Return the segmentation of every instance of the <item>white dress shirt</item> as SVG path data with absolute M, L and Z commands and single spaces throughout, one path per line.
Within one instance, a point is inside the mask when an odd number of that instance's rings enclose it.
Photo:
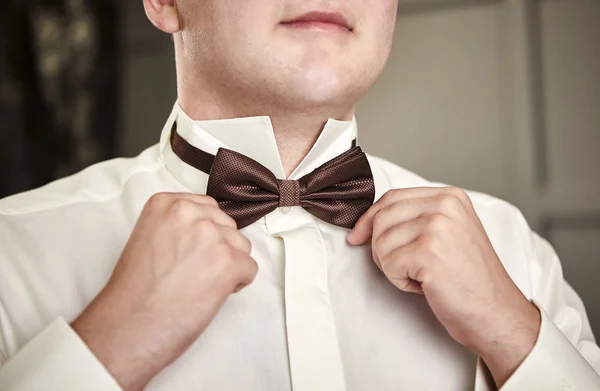
M 154 378 L 145 390 L 349 391 L 392 390 L 490 390 L 494 388 L 483 363 L 472 352 L 452 340 L 435 317 L 422 296 L 401 292 L 390 283 L 372 261 L 370 246 L 352 247 L 345 242 L 349 230 L 320 221 L 298 206 L 277 209 L 241 231 L 252 243 L 252 255 L 260 268 L 254 282 L 238 294 L 230 296 L 207 329 L 184 354 Z M 171 150 L 168 137 L 174 120 L 178 122 L 178 132 L 191 144 L 212 154 L 223 146 L 255 159 L 281 179 L 285 178 L 269 117 L 193 122 L 176 104 L 158 143 L 133 159 L 117 159 L 97 164 L 77 174 L 32 191 L 0 200 L 0 365 L 0 390 L 120 390 L 118 385 L 69 325 L 106 284 L 145 202 L 156 192 L 205 192 L 208 176 L 181 161 Z M 505 268 L 524 294 L 543 309 L 540 335 L 532 352 L 507 382 L 503 390 L 600 390 L 600 350 L 595 342 L 581 300 L 563 279 L 560 262 L 549 244 L 531 231 L 519 211 L 508 203 L 478 192 L 468 193 Z M 288 179 L 297 179 L 350 148 L 357 131 L 355 122 L 329 120 L 313 148 Z M 389 189 L 437 185 L 382 159 L 369 155 L 378 199 Z

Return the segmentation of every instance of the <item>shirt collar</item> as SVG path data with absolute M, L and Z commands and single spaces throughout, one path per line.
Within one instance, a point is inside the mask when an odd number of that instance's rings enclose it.
M 277 146 L 270 118 L 265 116 L 215 120 L 193 121 L 176 102 L 173 110 L 161 134 L 160 146 L 161 156 L 170 172 L 191 191 L 202 194 L 206 193 L 207 175 L 181 161 L 172 151 L 169 140 L 173 123 L 177 121 L 177 132 L 189 143 L 198 148 L 214 155 L 219 148 L 226 148 L 240 153 L 255 160 L 270 170 L 279 179 L 286 179 Z M 317 140 L 305 158 L 287 179 L 299 179 L 324 163 L 351 148 L 352 142 L 357 136 L 357 127 L 355 118 L 351 121 L 340 121 L 333 119 L 328 120 Z

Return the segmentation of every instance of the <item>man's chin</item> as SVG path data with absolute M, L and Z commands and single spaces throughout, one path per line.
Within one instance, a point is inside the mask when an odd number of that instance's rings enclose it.
M 326 108 L 347 106 L 355 103 L 358 98 L 356 88 L 358 83 L 348 83 L 338 70 L 322 69 L 296 69 L 277 78 L 272 72 L 270 82 L 261 86 L 259 95 L 275 105 L 304 111 L 313 110 L 320 107 Z
M 279 102 L 286 106 L 287 108 L 302 112 L 313 112 L 321 109 L 325 112 L 333 110 L 336 110 L 341 107 L 350 106 L 354 104 L 350 98 L 348 93 L 344 91 L 331 91 L 322 91 L 319 93 L 315 93 L 315 91 L 294 91 L 297 93 L 291 94 L 287 94 L 283 97 L 280 97 Z

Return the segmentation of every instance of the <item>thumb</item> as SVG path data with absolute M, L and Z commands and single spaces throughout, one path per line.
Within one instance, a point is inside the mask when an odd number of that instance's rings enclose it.
M 370 208 L 359 219 L 352 230 L 350 232 L 347 238 L 349 244 L 357 246 L 365 244 L 369 240 L 372 235 L 373 229 L 373 224 L 374 214 Z

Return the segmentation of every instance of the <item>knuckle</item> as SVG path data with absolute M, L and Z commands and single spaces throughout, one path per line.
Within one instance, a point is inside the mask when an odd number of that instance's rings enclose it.
M 468 200 L 469 196 L 467 195 L 466 191 L 461 188 L 455 186 L 451 186 L 446 189 L 448 193 L 452 195 L 458 199 L 462 201 Z
M 150 197 L 147 202 L 146 205 L 151 208 L 155 208 L 166 203 L 170 196 L 168 193 L 160 192 L 161 193 L 156 193 L 151 196 Z
M 190 210 L 191 202 L 185 199 L 179 199 L 174 200 L 170 205 L 168 212 L 170 216 L 179 219 L 183 218 L 189 215 Z
M 246 250 L 248 254 L 251 252 L 252 248 L 252 243 L 249 239 L 242 235 L 242 237 L 244 244 Z
M 450 219 L 445 216 L 440 214 L 436 214 L 428 217 L 428 221 L 427 223 L 429 230 L 436 233 L 445 231 L 450 228 L 449 227 L 449 223 Z
M 373 245 L 373 249 L 376 253 L 381 246 L 382 248 L 382 246 L 385 241 L 384 239 L 385 233 L 383 233 L 377 237 L 374 241 Z
M 394 199 L 398 193 L 399 189 L 391 189 L 387 191 L 382 197 L 385 201 L 390 201 Z
M 386 243 L 390 236 L 391 235 L 390 230 L 386 230 L 388 231 L 383 232 L 376 238 L 375 239 L 373 245 L 374 249 L 377 250 L 383 247 Z
M 254 279 L 258 272 L 258 265 L 254 259 L 250 259 L 248 262 L 250 263 L 250 267 L 248 268 L 249 272 L 251 278 Z
M 389 190 L 387 191 L 381 196 L 381 200 L 384 201 L 386 201 L 391 195 L 393 190 Z
M 378 257 L 380 263 L 382 267 L 385 265 L 389 264 L 390 260 L 394 257 L 393 256 L 392 254 L 385 254 L 383 255 Z
M 218 203 L 213 197 L 206 195 L 199 195 L 200 199 L 202 202 L 213 206 L 218 207 Z
M 237 259 L 236 261 L 236 265 L 232 265 L 230 271 L 234 270 L 234 273 L 230 273 L 230 276 L 236 284 L 241 282 L 247 285 L 251 283 L 254 279 L 258 271 L 258 267 L 255 261 L 248 257 L 249 258 Z
M 249 239 L 248 239 L 242 234 L 238 231 L 233 233 L 232 234 L 232 240 L 239 246 L 241 250 L 247 254 L 251 252 L 252 245 Z
M 237 222 L 233 218 L 223 211 L 219 209 L 219 213 L 221 213 L 225 220 L 228 221 L 232 228 L 238 229 L 237 228 Z
M 455 211 L 461 207 L 461 203 L 459 199 L 453 195 L 446 193 L 438 196 L 438 201 L 440 205 L 442 212 L 446 213 L 450 213 Z
M 235 258 L 233 249 L 223 241 L 217 244 L 214 250 L 215 266 L 220 276 L 230 276 Z
M 237 273 L 232 273 L 231 275 L 236 285 L 241 283 L 246 286 L 252 283 L 256 277 L 258 273 L 258 266 L 256 261 L 249 257 L 238 261 Z
M 373 217 L 373 224 L 375 225 L 379 225 L 382 221 L 387 211 L 387 207 L 385 208 L 383 208 L 377 211 Z
M 209 219 L 203 219 L 201 220 L 200 220 L 196 223 L 195 228 L 197 235 L 204 237 L 209 237 L 215 235 L 217 232 L 217 227 L 215 223 L 211 220 Z
M 379 260 L 381 267 L 382 270 L 389 270 L 391 266 L 398 262 L 397 259 L 397 254 L 396 252 L 392 252 L 390 253 L 385 255 L 381 257 L 379 257 Z

